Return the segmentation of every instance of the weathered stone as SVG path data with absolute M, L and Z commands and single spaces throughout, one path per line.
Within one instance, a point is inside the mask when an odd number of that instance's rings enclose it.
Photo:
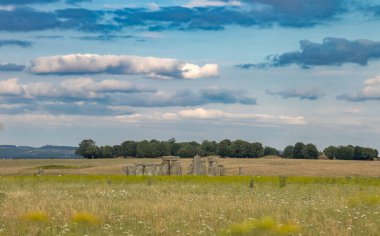
M 225 176 L 225 169 L 224 165 L 218 165 L 216 169 L 216 176 Z
M 127 165 L 123 167 L 123 170 L 126 175 L 136 175 L 136 166 L 132 165 Z
M 171 156 L 167 156 L 162 158 L 162 160 L 161 164 L 153 163 L 147 163 L 143 162 L 139 163 L 135 163 L 134 165 L 128 165 L 124 167 L 123 166 L 123 171 L 128 175 L 140 175 L 138 176 L 145 175 L 151 176 L 160 175 L 182 175 L 181 159 L 179 157 Z
M 192 174 L 197 175 L 202 175 L 201 162 L 202 160 L 200 156 L 198 155 L 196 155 L 193 159 L 192 170 Z
M 200 175 L 207 175 L 208 173 L 208 163 L 207 159 L 201 159 L 200 166 Z
M 217 170 L 217 158 L 212 156 L 213 157 L 209 157 L 207 158 L 208 164 L 208 175 L 215 176 L 217 171 L 216 168 Z
M 182 170 L 180 161 L 172 161 L 170 164 L 170 175 L 182 175 Z
M 176 156 L 164 156 L 163 158 L 162 156 L 162 161 L 179 161 L 180 159 L 180 157 Z
M 144 168 L 145 170 L 144 166 L 140 165 L 136 166 L 136 174 L 137 176 L 141 176 L 144 175 Z
M 155 163 L 139 162 L 141 163 L 137 163 L 134 165 L 139 166 L 147 167 L 156 166 L 160 164 Z
M 145 166 L 144 171 L 144 175 L 151 176 L 155 175 L 154 174 L 155 168 L 155 166 L 151 165 L 147 166 Z
M 187 171 L 188 176 L 189 175 L 192 175 L 193 173 L 193 164 L 191 164 L 193 163 L 189 164 Z
M 170 162 L 168 161 L 162 161 L 160 169 L 161 175 L 170 175 Z
M 154 176 L 161 175 L 161 165 L 157 165 L 153 167 L 153 174 Z

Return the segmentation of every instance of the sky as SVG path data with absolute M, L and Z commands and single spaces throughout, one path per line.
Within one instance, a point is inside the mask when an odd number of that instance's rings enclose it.
M 159 139 L 166 140 L 174 137 L 177 141 L 239 139 L 258 142 L 280 149 L 299 141 L 316 144 L 320 150 L 330 145 L 361 145 L 380 149 L 380 68 L 380 2 L 367 0 L 180 0 L 172 1 L 85 0 L 0 0 L 0 144 L 37 146 L 50 145 L 77 145 L 83 139 L 91 138 L 99 145 L 115 145 L 127 140 Z

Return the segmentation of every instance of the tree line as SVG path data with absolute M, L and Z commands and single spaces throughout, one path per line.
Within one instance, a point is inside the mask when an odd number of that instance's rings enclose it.
M 97 146 L 95 142 L 91 139 L 85 139 L 79 145 L 76 154 L 88 159 L 97 158 L 129 157 L 144 158 L 153 158 L 172 155 L 173 156 L 179 156 L 184 158 L 193 157 L 197 155 L 205 156 L 218 155 L 222 157 L 241 158 L 256 158 L 271 155 L 281 156 L 285 158 L 306 159 L 317 159 L 321 154 L 314 144 L 306 144 L 299 142 L 292 146 L 287 146 L 282 152 L 272 147 L 266 146 L 258 142 L 249 142 L 242 140 L 237 140 L 233 141 L 226 139 L 219 142 L 206 140 L 200 143 L 194 141 L 190 142 L 177 142 L 174 138 L 167 141 L 152 140 L 134 141 L 127 140 L 119 145 L 109 146 Z M 376 149 L 348 146 L 353 148 L 347 151 L 345 147 L 334 147 L 330 146 L 324 150 L 326 156 L 331 159 L 366 160 L 372 160 L 377 157 L 378 153 Z
M 337 147 L 333 146 L 330 146 L 324 149 L 324 152 L 326 156 L 330 159 L 352 160 L 373 160 L 378 157 L 378 150 L 372 148 L 368 148 L 364 147 L 348 145 L 349 146 L 341 146 Z

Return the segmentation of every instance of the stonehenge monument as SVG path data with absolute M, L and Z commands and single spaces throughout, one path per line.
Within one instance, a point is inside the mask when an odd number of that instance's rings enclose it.
M 154 163 L 136 163 L 132 165 L 127 165 L 123 167 L 123 170 L 126 175 L 147 176 L 166 175 L 173 176 L 178 175 L 182 175 L 181 158 L 174 156 L 163 156 L 160 164 Z M 188 175 L 202 175 L 217 176 L 221 176 L 225 175 L 225 169 L 223 165 L 218 165 L 217 160 L 219 159 L 215 156 L 205 157 L 201 157 L 198 155 L 193 158 L 193 160 L 188 169 Z
M 190 165 L 189 172 L 188 174 L 193 175 L 202 175 L 217 176 L 221 176 L 225 175 L 225 169 L 223 165 L 218 165 L 217 160 L 218 159 L 216 156 L 204 157 L 203 158 L 198 155 L 193 158 L 192 164 Z
M 164 175 L 182 175 L 181 163 L 180 162 L 180 157 L 170 156 L 166 156 L 161 159 L 162 160 L 160 164 L 154 163 L 136 163 L 133 165 L 126 165 L 123 169 L 124 173 L 127 175 L 147 176 Z

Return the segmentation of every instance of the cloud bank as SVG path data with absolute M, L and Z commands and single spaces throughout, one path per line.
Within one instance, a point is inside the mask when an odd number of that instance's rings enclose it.
M 352 63 L 364 66 L 368 64 L 369 61 L 380 59 L 380 42 L 362 39 L 352 41 L 342 38 L 334 38 L 330 37 L 323 40 L 322 44 L 315 43 L 305 40 L 300 41 L 300 51 L 284 53 L 280 55 L 268 56 L 269 62 L 257 64 L 241 64 L 236 66 L 242 69 L 289 66 L 287 65 L 295 64 L 305 68 L 309 68 L 313 66 L 340 66 L 346 63 Z
M 324 96 L 324 94 L 320 89 L 314 88 L 290 88 L 283 90 L 274 92 L 269 90 L 267 90 L 267 94 L 271 95 L 278 96 L 284 99 L 293 98 L 298 98 L 301 100 L 315 100 L 319 99 Z
M 105 80 L 98 82 L 91 78 L 80 78 L 63 80 L 59 85 L 44 82 L 21 84 L 18 78 L 12 78 L 10 79 L 0 81 L 0 96 L 7 96 L 12 95 L 11 99 L 16 99 L 16 95 L 19 100 L 30 100 L 47 98 L 68 100 L 69 99 L 78 99 L 80 100 L 101 98 L 107 94 L 112 93 L 132 93 L 153 92 L 156 91 L 148 88 L 140 87 L 128 82 L 117 80 Z
M 124 8 L 95 10 L 77 7 L 46 11 L 38 10 L 28 7 L 31 4 L 41 4 L 59 2 L 61 0 L 0 0 L 0 5 L 11 6 L 6 9 L 0 10 L 0 30 L 7 31 L 29 31 L 59 29 L 64 30 L 75 30 L 89 32 L 99 32 L 108 33 L 114 31 L 120 31 L 127 28 L 135 28 L 152 31 L 175 30 L 222 30 L 228 26 L 255 27 L 271 27 L 275 26 L 295 28 L 309 28 L 336 20 L 341 16 L 350 12 L 363 12 L 378 16 L 378 6 L 367 6 L 370 4 L 357 4 L 353 8 L 349 1 L 343 0 L 289 0 L 285 1 L 269 0 L 193 0 L 182 6 L 160 6 L 154 3 L 145 8 L 141 7 L 137 8 L 128 7 Z M 77 5 L 82 2 L 87 2 L 91 0 L 65 0 L 67 4 Z
M 0 0 L 0 5 L 8 5 L 12 6 L 19 5 L 40 4 L 48 4 L 63 1 L 67 3 L 68 4 L 73 4 L 73 5 L 77 4 L 81 2 L 91 2 L 92 0 L 53 0 Z
M 0 71 L 21 71 L 25 69 L 25 66 L 24 65 L 20 65 L 12 63 L 2 64 L 0 62 Z
M 126 74 L 143 75 L 149 78 L 160 79 L 194 79 L 214 77 L 218 75 L 218 64 L 206 64 L 201 66 L 173 59 L 150 57 L 144 57 L 125 55 L 107 55 L 85 54 L 70 54 L 68 55 L 62 55 L 36 58 L 31 61 L 30 70 L 32 73 L 39 74 L 55 74 L 59 75 L 76 74 L 97 74 L 101 73 L 118 74 Z
M 245 91 L 234 90 L 224 89 L 202 89 L 197 91 L 187 90 L 178 91 L 174 93 L 170 93 L 159 91 L 156 93 L 142 95 L 140 94 L 131 94 L 126 97 L 121 98 L 117 102 L 118 105 L 124 105 L 136 107 L 159 107 L 182 106 L 195 106 L 213 103 L 226 104 L 234 104 L 257 105 L 257 99 L 251 96 Z
M 221 110 L 216 110 L 200 108 L 194 109 L 181 110 L 176 112 L 170 113 L 165 113 L 143 114 L 139 113 L 128 115 L 117 116 L 116 119 L 121 122 L 125 122 L 130 123 L 146 121 L 164 121 L 187 120 L 211 120 L 229 122 L 236 122 L 243 125 L 246 125 L 258 123 L 281 124 L 294 125 L 302 125 L 306 124 L 305 118 L 301 116 L 286 116 L 284 115 L 276 116 L 265 114 L 236 113 L 231 113 L 225 112 Z
M 255 98 L 251 96 L 245 91 L 222 89 L 217 88 L 196 90 L 197 91 L 185 90 L 174 92 L 157 91 L 157 90 L 149 87 L 138 85 L 125 81 L 110 79 L 98 81 L 87 77 L 62 80 L 58 83 L 37 82 L 31 83 L 23 83 L 17 78 L 12 78 L 4 80 L 0 80 L 0 109 L 3 114 L 21 114 L 33 112 L 45 113 L 54 115 L 61 114 L 99 115 L 104 116 L 126 114 L 131 114 L 131 108 L 145 108 L 186 107 L 217 103 L 222 104 L 236 104 L 254 105 L 257 103 Z
M 17 46 L 25 48 L 30 47 L 31 47 L 32 43 L 28 41 L 20 40 L 11 39 L 8 39 L 4 40 L 0 40 L 0 47 L 9 46 Z

